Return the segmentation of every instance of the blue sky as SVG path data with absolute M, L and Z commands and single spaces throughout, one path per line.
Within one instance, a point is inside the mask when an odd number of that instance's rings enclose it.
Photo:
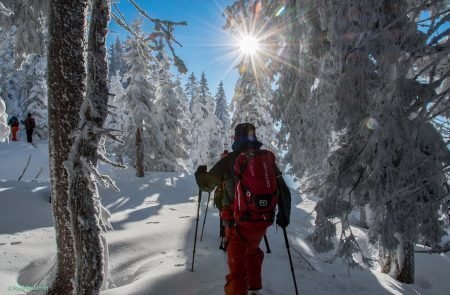
M 208 80 L 212 95 L 215 95 L 219 81 L 223 81 L 228 100 L 230 100 L 233 94 L 235 84 L 238 77 L 237 70 L 232 67 L 236 61 L 225 56 L 234 50 L 230 45 L 232 40 L 229 34 L 222 29 L 226 19 L 221 15 L 224 8 L 233 2 L 232 0 L 135 0 L 139 5 L 146 10 L 151 17 L 176 21 L 187 21 L 188 27 L 178 26 L 175 30 L 175 37 L 183 46 L 174 45 L 177 54 L 185 63 L 188 68 L 189 74 L 182 76 L 183 82 L 186 81 L 187 76 L 193 71 L 199 79 L 201 72 L 204 71 Z M 118 6 L 129 22 L 140 15 L 133 6 L 126 0 L 120 0 Z M 112 20 L 109 37 L 110 41 L 115 40 L 118 35 L 121 40 L 126 40 L 127 33 Z M 151 32 L 151 26 L 147 21 L 147 32 Z

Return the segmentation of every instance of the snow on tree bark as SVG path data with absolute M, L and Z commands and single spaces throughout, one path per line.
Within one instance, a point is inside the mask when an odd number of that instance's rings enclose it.
M 92 4 L 92 15 L 88 35 L 87 58 L 87 85 L 86 97 L 81 107 L 79 129 L 75 132 L 76 136 L 75 142 L 72 147 L 69 159 L 65 163 L 69 180 L 69 209 L 71 217 L 71 226 L 74 242 L 76 257 L 75 294 L 99 294 L 99 293 L 108 271 L 104 269 L 106 257 L 104 255 L 106 246 L 103 231 L 102 209 L 95 180 L 102 182 L 102 184 L 116 188 L 114 182 L 107 176 L 99 174 L 96 167 L 98 159 L 107 161 L 105 156 L 99 149 L 99 142 L 103 136 L 108 136 L 108 131 L 102 128 L 108 113 L 107 107 L 109 94 L 108 89 L 108 71 L 106 55 L 106 42 L 107 28 L 110 16 L 110 4 L 108 0 L 94 0 Z
M 68 208 L 68 176 L 63 164 L 69 157 L 71 147 L 74 141 L 69 135 L 77 128 L 79 120 L 79 111 L 84 97 L 85 85 L 84 42 L 85 22 L 87 4 L 86 0 L 63 1 L 55 0 L 50 7 L 49 34 L 48 61 L 48 95 L 49 117 L 49 146 L 51 191 L 57 248 L 56 273 L 55 278 L 47 294 L 72 294 L 74 289 L 72 282 L 75 278 L 75 255 L 72 235 L 70 226 L 71 222 Z

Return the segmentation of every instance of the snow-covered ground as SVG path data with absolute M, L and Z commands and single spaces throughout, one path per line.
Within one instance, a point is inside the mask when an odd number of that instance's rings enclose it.
M 149 173 L 143 178 L 137 179 L 132 169 L 117 170 L 102 165 L 101 170 L 108 173 L 116 180 L 121 192 L 101 188 L 102 203 L 112 212 L 111 222 L 114 230 L 107 233 L 110 254 L 109 261 L 109 289 L 101 294 L 135 294 L 178 295 L 223 294 L 224 277 L 227 271 L 226 255 L 219 249 L 218 226 L 219 222 L 217 209 L 209 206 L 203 240 L 197 242 L 194 272 L 190 272 L 195 231 L 198 189 L 192 176 L 180 173 Z M 51 205 L 48 201 L 49 193 L 48 170 L 48 151 L 46 142 L 37 142 L 37 149 L 25 142 L 0 143 L 0 294 L 23 294 L 26 287 L 33 286 L 37 289 L 45 289 L 47 283 L 40 280 L 50 271 L 55 252 L 55 234 L 52 226 Z M 312 228 L 313 220 L 311 213 L 316 203 L 311 199 L 302 200 L 298 194 L 294 194 L 292 218 L 288 231 L 297 282 L 301 294 L 331 294 L 335 295 L 354 294 L 426 294 L 441 295 L 450 294 L 450 255 L 416 254 L 416 283 L 412 285 L 401 284 L 375 269 L 350 270 L 339 262 L 331 264 L 323 262 L 333 254 L 317 255 L 308 244 L 305 238 Z M 267 236 L 273 253 L 266 255 L 263 268 L 264 294 L 295 294 L 286 250 L 281 229 L 271 227 Z M 365 231 L 355 226 L 354 230 L 365 249 L 375 255 L 375 250 L 368 247 Z M 205 212 L 207 193 L 203 197 L 199 226 L 199 236 Z M 32 154 L 30 164 L 21 181 L 17 181 L 25 166 L 30 154 Z M 43 170 L 36 182 L 32 182 L 42 166 Z

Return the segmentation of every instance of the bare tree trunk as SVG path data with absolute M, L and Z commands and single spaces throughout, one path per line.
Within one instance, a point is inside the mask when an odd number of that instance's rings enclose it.
M 360 227 L 368 229 L 369 227 L 367 221 L 366 211 L 366 207 L 363 205 L 361 206 L 360 207 Z
M 74 140 L 68 136 L 76 129 L 79 121 L 79 110 L 84 97 L 85 85 L 85 68 L 83 52 L 85 39 L 84 35 L 87 0 L 51 0 L 50 7 L 48 61 L 48 105 L 49 147 L 52 203 L 57 246 L 56 269 L 55 279 L 49 289 L 48 294 L 73 294 L 73 286 L 72 281 L 75 277 L 75 262 L 73 240 L 70 228 L 70 217 L 67 209 L 68 201 L 68 183 L 67 174 L 63 164 L 68 158 Z
M 414 282 L 415 264 L 414 255 L 414 244 L 410 242 L 405 241 L 401 238 L 397 238 L 399 243 L 396 250 L 392 250 L 380 249 L 380 257 L 381 271 L 389 275 L 400 282 L 408 284 L 413 284 Z
M 76 257 L 76 271 L 75 294 L 99 294 L 104 278 L 104 251 L 106 246 L 106 240 L 102 239 L 102 233 L 101 206 L 96 185 L 92 178 L 99 177 L 103 179 L 96 169 L 99 142 L 103 134 L 103 125 L 107 115 L 108 92 L 107 81 L 108 71 L 106 57 L 106 48 L 105 44 L 110 11 L 109 0 L 93 0 L 92 13 L 88 37 L 87 70 L 87 91 L 86 98 L 81 108 L 81 114 L 80 131 L 72 148 L 70 156 L 66 166 L 69 177 L 69 204 Z
M 136 176 L 139 177 L 144 177 L 144 149 L 142 137 L 141 128 L 137 128 L 136 135 Z

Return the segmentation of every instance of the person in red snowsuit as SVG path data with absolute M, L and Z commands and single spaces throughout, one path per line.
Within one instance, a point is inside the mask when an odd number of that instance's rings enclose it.
M 252 150 L 259 149 L 263 144 L 257 140 L 254 125 L 247 123 L 236 125 L 234 142 L 232 146 L 233 151 L 225 157 L 221 159 L 207 172 L 206 166 L 199 166 L 195 174 L 196 180 L 201 190 L 211 192 L 216 187 L 224 183 L 225 193 L 222 203 L 221 216 L 224 222 L 226 229 L 227 245 L 226 249 L 228 261 L 229 272 L 226 276 L 226 283 L 224 289 L 226 295 L 238 295 L 259 294 L 258 292 L 262 287 L 261 271 L 264 254 L 259 245 L 267 230 L 268 224 L 264 222 L 243 222 L 236 226 L 233 215 L 233 205 L 235 190 L 235 179 L 234 168 L 235 160 L 240 153 L 250 149 Z M 279 190 L 280 194 L 278 200 L 277 224 L 282 227 L 286 227 L 289 223 L 290 219 L 290 209 L 291 197 L 289 189 L 282 177 L 280 170 L 276 167 Z
M 16 116 L 14 116 L 9 120 L 8 125 L 10 125 L 11 129 L 12 137 L 12 141 L 17 141 L 17 133 L 19 130 L 19 121 Z

